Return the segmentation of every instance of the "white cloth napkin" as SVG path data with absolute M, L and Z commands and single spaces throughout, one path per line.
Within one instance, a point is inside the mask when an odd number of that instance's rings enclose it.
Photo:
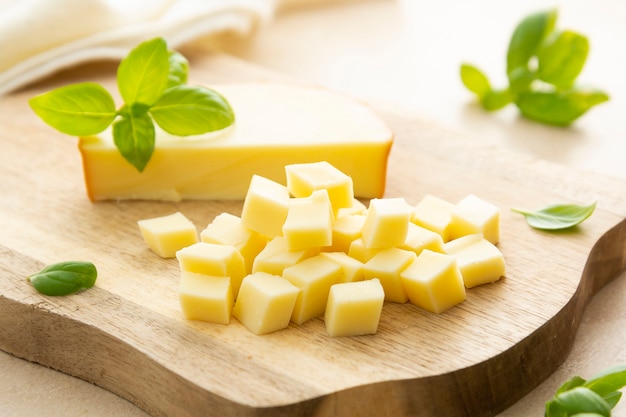
M 145 40 L 160 36 L 166 39 L 171 49 L 202 36 L 229 30 L 247 33 L 259 22 L 271 18 L 275 8 L 275 0 L 16 0 L 0 9 L 0 92 L 1 96 L 60 70 L 86 61 L 100 59 L 122 59 L 130 49 Z

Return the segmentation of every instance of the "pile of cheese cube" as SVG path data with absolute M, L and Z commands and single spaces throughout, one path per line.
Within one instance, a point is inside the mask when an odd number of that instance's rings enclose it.
M 286 165 L 286 185 L 258 176 L 252 177 L 240 216 L 227 213 L 220 214 L 198 235 L 196 227 L 180 212 L 157 218 L 140 220 L 138 224 L 147 246 L 164 258 L 177 258 L 180 266 L 179 298 L 183 314 L 187 319 L 229 324 L 232 315 L 255 334 L 265 334 L 289 327 L 290 322 L 297 325 L 322 316 L 329 336 L 350 336 L 372 334 L 377 331 L 384 302 L 411 303 L 434 313 L 441 313 L 466 299 L 466 288 L 496 281 L 505 274 L 504 256 L 496 246 L 500 236 L 500 212 L 498 207 L 472 194 L 454 204 L 429 194 L 413 207 L 402 198 L 373 198 L 367 207 L 354 197 L 351 178 L 326 162 Z

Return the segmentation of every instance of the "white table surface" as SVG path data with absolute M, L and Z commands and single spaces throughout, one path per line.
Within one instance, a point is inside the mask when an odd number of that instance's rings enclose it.
M 288 3 L 304 2 L 308 4 L 281 9 L 272 22 L 259 28 L 252 38 L 224 36 L 216 41 L 218 47 L 238 57 L 300 80 L 327 86 L 366 100 L 380 100 L 405 106 L 421 116 L 462 132 L 471 132 L 497 145 L 534 157 L 626 180 L 626 7 L 622 0 L 573 0 L 556 3 L 540 0 L 527 0 L 523 2 L 488 0 L 463 1 L 375 0 L 289 0 Z M 553 7 L 559 8 L 558 27 L 576 30 L 588 36 L 591 42 L 591 51 L 580 81 L 607 91 L 612 100 L 595 108 L 569 128 L 557 128 L 536 124 L 520 118 L 513 105 L 495 114 L 482 111 L 461 84 L 458 76 L 460 62 L 468 61 L 482 68 L 497 86 L 504 83 L 505 54 L 512 28 L 528 13 Z M 0 415 L 16 417 L 31 416 L 148 416 L 132 404 L 104 390 L 82 381 L 0 352 Z M 570 355 L 551 377 L 499 417 L 542 417 L 544 404 L 563 381 L 576 374 L 586 377 L 609 366 L 626 362 L 626 275 L 622 275 L 595 296 L 586 311 Z M 626 404 L 619 404 L 613 416 L 626 416 Z

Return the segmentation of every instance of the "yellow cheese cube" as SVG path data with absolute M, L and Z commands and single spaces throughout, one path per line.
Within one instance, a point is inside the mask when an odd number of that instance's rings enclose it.
M 466 236 L 450 241 L 444 245 L 444 252 L 455 257 L 462 275 L 466 288 L 471 288 L 483 284 L 494 282 L 498 280 L 505 275 L 506 268 L 503 254 L 495 245 L 483 237 L 482 234 L 466 235 Z
M 361 231 L 365 222 L 365 215 L 344 215 L 337 218 L 332 227 L 332 244 L 327 251 L 348 252 L 351 244 L 354 240 L 361 238 Z
M 398 246 L 398 248 L 412 251 L 419 255 L 423 249 L 428 249 L 437 252 L 443 252 L 443 238 L 437 233 L 417 225 L 414 223 L 410 222 L 407 234 L 407 238 L 403 244 Z
M 351 257 L 344 252 L 322 252 L 320 256 L 324 257 L 338 264 L 341 268 L 341 273 L 339 278 L 339 282 L 352 282 L 364 280 L 363 271 L 363 263 L 354 258 Z
M 359 200 L 355 198 L 352 203 L 351 207 L 341 208 L 337 211 L 336 218 L 341 217 L 345 215 L 365 215 L 367 211 L 367 207 Z
M 231 280 L 233 295 L 236 298 L 243 278 L 246 274 L 243 256 L 232 246 L 199 242 L 179 250 L 176 254 L 181 271 L 193 272 L 208 275 L 229 277 Z
M 410 302 L 415 305 L 434 313 L 441 313 L 464 301 L 466 297 L 466 293 L 463 279 L 456 260 L 453 256 L 424 249 L 420 254 L 400 275 Z
M 432 195 L 426 195 L 415 207 L 412 213 L 411 221 L 419 226 L 435 232 L 441 235 L 444 242 L 450 241 L 449 232 L 449 227 L 451 220 L 455 204 Z
M 233 305 L 233 296 L 230 278 L 226 277 L 211 276 L 182 270 L 179 285 L 179 300 L 183 314 L 188 320 L 197 320 L 221 324 L 229 324 Z
M 406 303 L 408 299 L 407 293 L 401 280 L 400 275 L 404 269 L 416 259 L 417 255 L 413 251 L 409 251 L 396 248 L 390 248 L 381 251 L 364 264 L 363 271 L 364 279 L 366 280 L 375 278 L 379 279 L 385 293 L 385 300 L 391 302 L 402 303 Z
M 253 263 L 252 270 L 253 273 L 262 272 L 281 276 L 285 268 L 295 265 L 303 260 L 316 255 L 320 253 L 320 248 L 311 248 L 294 251 L 289 250 L 285 237 L 282 236 L 271 239 L 262 251 L 258 254 Z
M 260 272 L 251 274 L 245 277 L 242 283 L 239 296 L 236 301 L 232 314 L 248 329 L 253 333 L 259 335 L 274 332 L 288 327 L 296 300 L 299 292 L 298 288 L 282 277 Z
M 198 242 L 198 235 L 195 225 L 179 212 L 172 214 L 155 218 L 140 220 L 137 222 L 141 233 L 144 240 L 150 249 L 163 258 L 173 258 L 178 250 Z
M 251 273 L 253 261 L 267 243 L 267 238 L 252 230 L 244 226 L 238 216 L 228 213 L 220 213 L 200 234 L 200 238 L 203 242 L 234 246 L 242 255 L 245 263 L 247 273 Z
M 216 199 L 239 200 L 244 199 L 251 176 L 257 174 L 283 184 L 285 179 L 284 167 L 289 164 L 326 161 L 354 179 L 354 194 L 364 198 L 382 197 L 385 188 L 387 159 L 393 142 L 393 133 L 377 115 L 366 106 L 348 97 L 323 89 L 291 84 L 262 82 L 233 85 L 221 85 L 216 88 L 230 103 L 236 118 L 234 126 L 223 131 L 190 137 L 173 136 L 156 127 L 155 149 L 152 158 L 141 173 L 125 160 L 114 145 L 110 128 L 97 136 L 79 138 L 79 148 L 82 156 L 87 193 L 92 200 L 149 199 L 179 200 L 184 199 Z
M 376 334 L 384 302 L 384 291 L 380 283 L 376 278 L 371 280 L 336 284 L 331 287 L 324 318 L 327 334 L 332 337 L 352 336 Z
M 332 242 L 333 213 L 327 190 L 316 190 L 307 197 L 299 198 L 292 198 L 290 201 L 287 216 L 282 228 L 283 234 L 286 240 L 288 248 L 292 251 L 306 249 L 314 247 L 330 246 Z
M 241 217 L 241 221 L 244 226 L 262 235 L 269 237 L 273 237 L 282 235 L 282 228 L 287 216 L 290 198 L 288 190 L 285 186 L 274 181 L 258 175 L 254 175 L 251 180 L 248 191 L 244 200 Z
M 374 256 L 385 248 L 366 248 L 362 237 L 352 241 L 349 247 L 348 251 L 348 255 L 364 263 L 368 261 Z
M 480 233 L 489 241 L 494 244 L 498 244 L 500 237 L 500 210 L 497 206 L 474 195 L 468 195 L 457 203 L 452 211 L 449 232 L 449 239 L 456 239 L 466 235 Z
M 405 241 L 408 230 L 408 224 L 411 219 L 411 208 L 403 198 L 385 198 L 381 199 L 371 199 L 362 232 L 362 238 L 366 248 L 388 248 L 400 245 Z
M 319 255 L 304 260 L 297 264 L 287 268 L 283 272 L 283 277 L 300 289 L 292 315 L 291 321 L 297 324 L 301 324 L 310 319 L 323 315 L 325 310 L 330 288 L 334 284 L 338 283 L 341 275 L 341 268 L 337 263 Z
M 292 196 L 299 198 L 308 196 L 317 190 L 327 190 L 334 214 L 341 208 L 351 207 L 354 199 L 353 185 L 352 178 L 347 175 L 326 161 L 320 161 L 311 163 L 292 164 L 285 166 L 287 187 Z

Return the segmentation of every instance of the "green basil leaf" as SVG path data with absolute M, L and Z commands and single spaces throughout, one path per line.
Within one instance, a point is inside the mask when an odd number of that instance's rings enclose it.
M 527 91 L 518 94 L 515 103 L 522 115 L 528 118 L 542 123 L 560 126 L 567 126 L 584 114 L 592 107 L 608 100 L 610 98 L 605 93 L 597 90 L 572 89 L 564 91 Z
M 550 10 L 533 14 L 526 17 L 517 25 L 510 40 L 507 52 L 507 75 L 519 67 L 527 68 L 529 61 L 537 52 L 542 42 L 553 29 L 557 19 L 557 10 Z
M 546 230 L 560 230 L 569 228 L 579 224 L 591 216 L 596 206 L 596 202 L 589 205 L 561 204 L 551 205 L 536 211 L 528 211 L 516 209 L 511 210 L 523 215 L 530 226 L 537 229 Z
M 150 113 L 158 125 L 164 130 L 172 134 L 182 136 L 193 135 L 222 129 L 234 123 L 234 113 L 228 101 L 218 93 L 208 88 L 195 86 L 179 85 L 165 91 L 161 99 L 150 108 Z
M 517 95 L 519 93 L 525 91 L 529 89 L 532 83 L 536 78 L 535 72 L 531 71 L 526 67 L 517 67 L 508 74 L 509 82 L 509 89 L 513 95 Z
M 564 416 L 577 415 L 585 413 L 594 414 L 605 417 L 610 417 L 611 413 L 611 408 L 604 399 L 593 391 L 585 387 L 577 387 L 556 395 L 552 400 L 547 403 L 546 408 L 546 416 Z
M 136 47 L 121 61 L 117 71 L 117 78 L 118 88 L 125 103 L 142 103 L 150 105 L 157 101 L 167 87 L 169 72 L 170 74 L 169 55 L 165 41 L 161 38 L 156 38 L 140 44 Z
M 513 95 L 509 89 L 502 90 L 492 90 L 487 93 L 481 100 L 481 104 L 484 109 L 489 111 L 493 111 L 498 110 L 513 102 Z
M 114 143 L 124 158 L 135 167 L 138 171 L 142 172 L 151 158 L 154 151 L 155 141 L 155 133 L 153 121 L 145 111 L 136 110 L 126 112 L 125 115 L 113 124 L 113 133 Z
M 592 390 L 603 397 L 607 395 L 612 394 L 616 391 L 626 387 L 626 366 L 616 366 L 603 371 L 595 375 L 586 382 L 584 386 Z
M 93 83 L 80 83 L 59 88 L 42 94 L 30 99 L 29 104 L 32 109 L 44 122 L 63 133 L 75 136 L 87 136 L 99 133 L 106 129 L 113 121 L 116 116 L 116 110 L 113 98 L 101 85 Z
M 589 52 L 589 44 L 588 39 L 584 36 L 572 31 L 559 31 L 549 36 L 542 45 L 537 54 L 538 62 L 538 68 L 537 73 L 539 79 L 552 84 L 562 89 L 566 89 L 571 87 L 583 68 Z
M 188 74 L 188 70 L 189 64 L 187 59 L 181 54 L 175 51 L 169 51 L 169 70 L 167 88 L 187 83 Z
M 35 288 L 38 291 L 46 295 L 54 296 L 67 295 L 82 290 L 90 288 L 94 285 L 97 277 L 97 271 L 95 265 L 89 262 L 75 261 L 66 261 L 47 266 L 38 273 L 32 275 L 27 278 Z
M 466 88 L 470 91 L 478 95 L 481 99 L 492 90 L 489 80 L 486 75 L 478 68 L 470 64 L 462 64 L 460 70 L 461 79 Z
M 562 384 L 557 391 L 557 394 L 561 393 L 579 386 L 583 386 L 585 383 L 587 381 L 579 376 L 574 376 L 569 380 Z

